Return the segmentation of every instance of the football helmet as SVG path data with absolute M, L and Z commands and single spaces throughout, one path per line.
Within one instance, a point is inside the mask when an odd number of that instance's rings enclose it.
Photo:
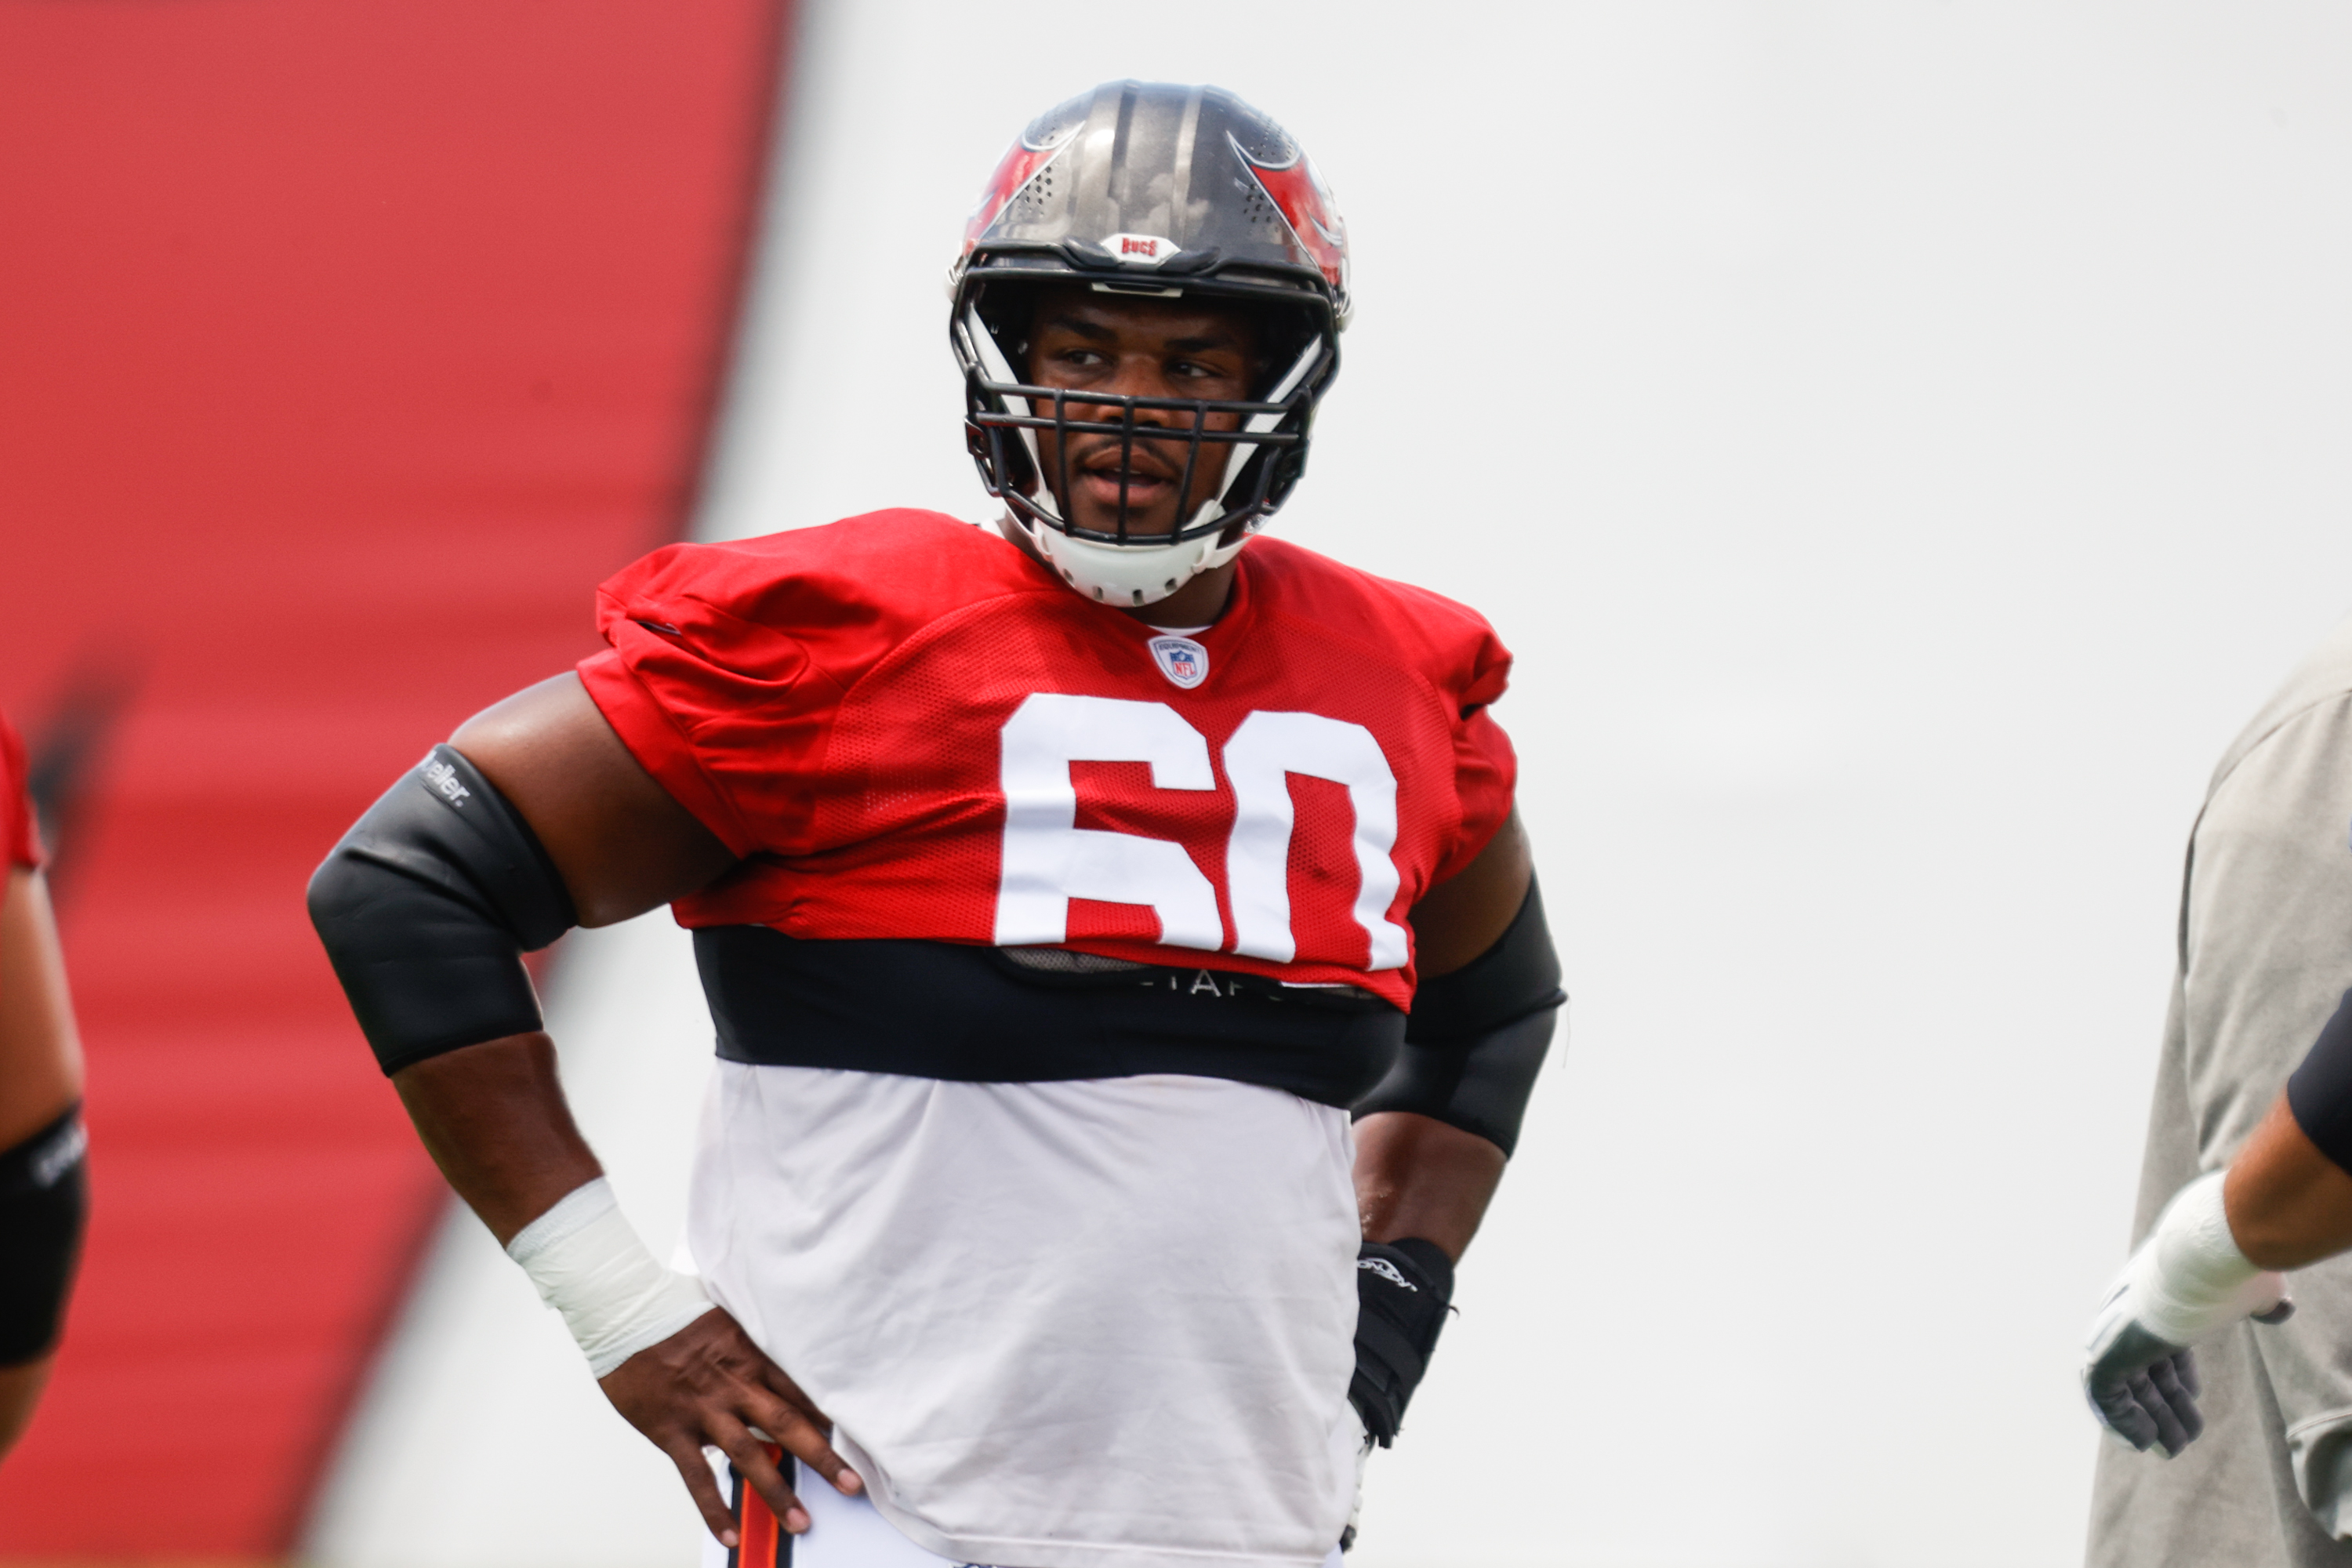
M 1349 313 L 1346 232 L 1329 193 L 1297 143 L 1267 117 L 1221 88 L 1113 81 L 1065 102 L 1032 121 L 1003 155 L 970 220 L 950 278 L 951 345 L 965 378 L 967 442 L 988 491 L 1005 504 L 1006 521 L 1078 592 L 1121 606 L 1151 605 L 1233 556 L 1292 491 L 1304 471 L 1313 410 L 1339 368 L 1338 337 Z M 1026 364 L 1031 301 L 1041 286 L 1074 284 L 1105 293 L 1241 301 L 1252 309 L 1269 350 L 1249 401 L 1145 397 L 1070 391 L 1032 384 Z M 1070 516 L 1068 456 L 1071 436 L 1117 435 L 1124 458 L 1141 431 L 1157 444 L 1188 443 L 1179 504 L 1191 496 L 1197 466 L 1222 463 L 1223 480 L 1210 500 L 1167 531 L 1135 534 L 1123 490 L 1111 529 L 1080 527 Z M 1039 432 L 1055 432 L 1061 473 L 1045 474 Z

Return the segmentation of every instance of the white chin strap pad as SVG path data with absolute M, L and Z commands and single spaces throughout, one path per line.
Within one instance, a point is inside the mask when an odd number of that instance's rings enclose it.
M 572 1191 L 516 1236 L 505 1250 L 526 1271 L 546 1303 L 559 1312 L 589 1362 L 593 1376 L 602 1379 L 632 1355 L 676 1333 L 713 1307 L 697 1279 L 662 1266 L 649 1252 L 620 1210 L 608 1181 L 600 1177 Z
M 1074 538 L 1047 525 L 1026 527 L 1008 512 L 1000 521 L 1000 528 L 1011 541 L 1029 543 L 1069 586 L 1091 599 L 1122 607 L 1138 607 L 1162 601 L 1194 577 L 1234 559 L 1247 541 L 1247 531 L 1228 545 L 1216 534 L 1165 545 L 1113 545 Z

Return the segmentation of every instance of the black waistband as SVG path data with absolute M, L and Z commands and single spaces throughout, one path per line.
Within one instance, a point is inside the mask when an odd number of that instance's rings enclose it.
M 1293 986 L 1235 972 L 1140 966 L 1077 973 L 1027 969 L 994 948 L 913 940 L 803 941 L 762 926 L 725 926 L 695 931 L 696 956 L 724 1059 L 745 1063 L 848 1069 L 966 1081 L 1024 1082 L 1175 1073 L 1266 1085 L 1343 1109 L 1370 1090 L 1393 1063 L 1402 1044 L 1405 1014 L 1363 991 Z

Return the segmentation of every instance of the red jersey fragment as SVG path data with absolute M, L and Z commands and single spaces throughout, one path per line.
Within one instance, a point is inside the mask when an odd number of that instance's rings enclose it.
M 23 741 L 5 714 L 0 714 L 0 851 L 4 851 L 7 867 L 35 868 L 42 864 L 43 857 L 28 788 L 28 764 Z

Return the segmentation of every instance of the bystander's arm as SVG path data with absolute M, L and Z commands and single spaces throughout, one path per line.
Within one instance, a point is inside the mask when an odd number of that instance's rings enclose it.
M 0 1455 L 5 1455 L 28 1423 L 54 1362 L 55 1323 L 78 1248 L 81 1220 L 79 1173 L 58 1168 L 67 1153 L 79 1159 L 79 1126 L 43 1136 L 74 1110 L 82 1094 L 82 1058 L 44 877 L 37 868 L 10 868 L 0 906 L 0 1152 L 23 1151 L 28 1157 L 25 1193 L 0 1200 L 23 1205 L 26 1212 L 6 1226 L 13 1237 L 40 1248 L 42 1257 L 0 1261 L 16 1279 L 0 1289 L 0 1316 L 26 1318 L 18 1336 L 36 1343 L 29 1357 L 0 1365 Z M 37 1174 L 51 1178 L 37 1192 L 30 1184 Z M 33 1287 L 26 1300 L 16 1300 L 19 1288 Z
M 2352 1247 L 2352 1175 L 2321 1151 L 2298 1123 L 2285 1095 L 2280 1096 L 2231 1165 L 2224 1184 L 2224 1203 L 2230 1231 L 2249 1261 L 2263 1268 L 2282 1271 L 2299 1268 Z

